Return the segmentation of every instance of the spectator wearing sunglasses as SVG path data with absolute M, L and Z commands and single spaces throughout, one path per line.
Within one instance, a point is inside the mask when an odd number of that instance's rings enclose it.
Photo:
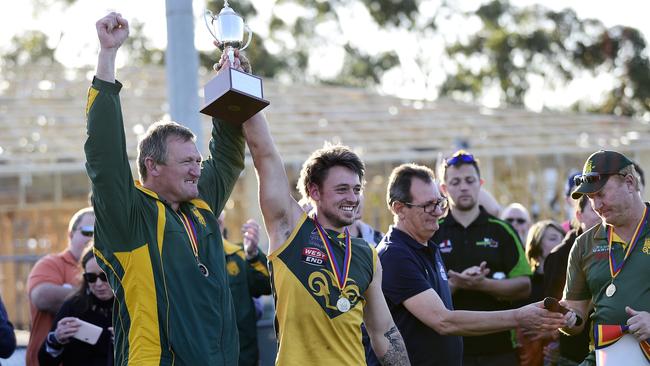
M 441 195 L 433 173 L 428 167 L 412 164 L 404 164 L 394 169 L 390 176 L 388 186 L 387 203 L 394 217 L 394 223 L 377 248 L 383 269 L 382 289 L 392 315 L 404 339 L 409 356 L 412 365 L 430 365 L 459 366 L 463 364 L 463 347 L 461 335 L 480 335 L 507 330 L 519 326 L 537 327 L 542 326 L 552 330 L 550 323 L 563 324 L 563 317 L 543 310 L 541 303 L 528 305 L 519 309 L 496 312 L 480 312 L 454 311 L 445 269 L 438 246 L 430 239 L 438 227 L 438 220 L 447 209 L 447 199 Z M 369 365 L 377 365 L 376 359 L 369 357 Z
M 449 215 L 439 221 L 440 228 L 434 235 L 432 241 L 438 244 L 443 260 L 449 272 L 449 283 L 452 290 L 454 308 L 462 310 L 487 311 L 512 309 L 512 301 L 526 299 L 530 293 L 531 284 L 530 279 L 531 273 L 518 235 L 509 224 L 489 214 L 479 206 L 478 198 L 482 183 L 478 162 L 473 155 L 461 150 L 445 161 L 442 172 L 444 181 L 441 187 L 443 193 L 448 197 L 450 205 Z M 464 365 L 517 365 L 518 361 L 509 330 L 488 335 L 464 337 Z
M 113 336 L 111 319 L 114 295 L 107 281 L 107 277 L 98 265 L 90 246 L 83 254 L 81 262 L 81 268 L 83 272 L 81 286 L 69 299 L 65 301 L 56 316 L 49 332 L 39 351 L 39 361 L 41 366 L 101 366 L 112 365 L 112 340 Z M 73 337 L 80 328 L 81 324 L 79 320 L 87 322 L 102 328 L 102 333 L 95 344 L 90 344 Z
M 581 365 L 595 365 L 596 357 L 606 357 L 609 348 L 620 344 L 619 335 L 632 345 L 624 351 L 626 355 L 625 364 L 634 365 L 646 364 L 646 356 L 635 343 L 639 342 L 641 346 L 650 349 L 650 280 L 650 244 L 649 205 L 643 201 L 640 191 L 638 172 L 631 161 L 624 155 L 618 152 L 601 150 L 592 154 L 586 161 L 581 175 L 576 177 L 576 190 L 571 194 L 575 200 L 585 196 L 602 221 L 578 237 L 569 254 L 566 283 L 564 290 L 564 304 L 584 319 L 590 308 L 594 310 L 592 317 L 596 351 L 589 354 Z M 568 334 L 579 334 L 584 328 L 584 323 L 561 329 Z M 611 332 L 617 332 L 616 337 L 610 338 Z
M 522 243 L 526 240 L 527 236 L 529 230 L 531 225 L 531 221 L 529 212 L 526 207 L 519 203 L 512 203 L 506 207 L 501 214 L 501 219 L 507 222 L 517 231 L 519 238 Z
M 48 255 L 42 258 L 35 264 L 30 273 L 27 281 L 28 297 L 30 303 L 31 323 L 31 331 L 26 353 L 26 363 L 31 366 L 38 366 L 38 350 L 45 339 L 50 328 L 55 315 L 67 297 L 74 292 L 79 285 L 80 272 L 79 261 L 83 252 L 92 240 L 94 230 L 95 216 L 92 208 L 88 207 L 76 212 L 69 221 L 68 230 L 68 245 L 66 250 L 60 253 Z

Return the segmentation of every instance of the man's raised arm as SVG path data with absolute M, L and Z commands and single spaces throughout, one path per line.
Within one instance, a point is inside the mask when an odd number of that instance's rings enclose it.
M 271 137 L 266 119 L 260 112 L 244 123 L 244 134 L 250 150 L 259 181 L 259 191 L 260 205 L 270 242 L 269 254 L 281 246 L 288 237 L 301 216 L 303 212 L 298 204 L 292 197 L 290 193 L 288 180 L 282 160 Z
M 121 85 L 115 79 L 115 60 L 118 49 L 129 36 L 129 23 L 118 13 L 113 12 L 97 21 L 96 28 L 100 47 L 96 75 L 89 90 L 86 109 L 87 121 L 87 139 L 84 146 L 87 173 L 92 182 L 93 204 L 97 218 L 97 225 L 96 247 L 100 248 L 117 243 L 124 243 L 129 230 L 128 207 L 133 204 L 132 195 L 135 189 L 126 150 L 126 143 L 119 96 Z M 105 236 L 109 231 L 112 236 L 109 240 Z

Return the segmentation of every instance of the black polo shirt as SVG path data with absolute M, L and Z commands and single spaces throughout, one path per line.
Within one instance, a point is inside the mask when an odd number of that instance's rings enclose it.
M 405 342 L 409 357 L 412 365 L 438 365 L 453 366 L 462 364 L 462 338 L 458 336 L 444 336 L 439 334 L 419 320 L 404 307 L 403 301 L 429 289 L 433 289 L 441 299 L 447 309 L 453 310 L 451 294 L 447 281 L 446 271 L 436 244 L 430 241 L 428 246 L 424 246 L 413 239 L 407 234 L 394 227 L 390 227 L 388 232 L 377 248 L 383 270 L 382 283 L 382 289 L 394 321 L 398 328 Z M 372 365 L 377 363 L 368 362 Z
M 489 269 L 491 278 L 512 278 L 520 276 L 528 276 L 532 275 L 517 234 L 509 224 L 489 214 L 481 207 L 479 216 L 466 228 L 456 221 L 450 213 L 439 222 L 439 230 L 434 234 L 432 241 L 438 245 L 445 265 L 449 270 L 460 272 L 471 266 L 479 265 L 482 261 L 486 261 Z M 464 337 L 464 351 L 466 355 L 487 355 L 503 353 L 512 351 L 514 347 L 511 332 L 505 331 L 482 336 Z M 461 310 L 490 311 L 510 309 L 514 306 L 509 302 L 501 301 L 483 292 L 458 289 L 453 296 L 453 303 L 455 308 Z

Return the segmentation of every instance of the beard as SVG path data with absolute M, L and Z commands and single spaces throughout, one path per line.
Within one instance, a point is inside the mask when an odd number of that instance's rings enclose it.
M 339 214 L 337 212 L 333 212 L 325 209 L 317 209 L 317 214 L 319 218 L 324 218 L 332 227 L 337 228 L 342 228 L 350 225 L 355 222 L 354 211 L 349 218 Z
M 477 204 L 477 200 L 473 199 L 468 200 L 466 199 L 462 199 L 464 200 L 460 200 L 460 202 L 454 202 L 454 207 L 456 210 L 463 211 L 469 211 L 475 208 Z

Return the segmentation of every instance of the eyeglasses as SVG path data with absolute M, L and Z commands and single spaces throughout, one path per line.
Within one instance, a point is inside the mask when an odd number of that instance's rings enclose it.
M 584 183 L 590 184 L 591 183 L 595 183 L 610 176 L 615 175 L 619 175 L 625 177 L 625 174 L 617 173 L 602 173 L 593 172 L 589 173 L 578 175 L 574 177 L 574 182 L 577 187 Z
M 438 208 L 442 211 L 444 211 L 448 206 L 448 201 L 446 197 L 442 197 L 442 198 L 436 201 L 431 202 L 423 204 L 416 204 L 405 202 L 402 203 L 406 205 L 406 206 L 411 207 L 415 207 L 422 208 L 425 213 L 431 213 L 435 212 Z
M 95 273 L 87 272 L 83 274 L 84 279 L 89 283 L 94 283 L 99 279 L 103 281 L 103 282 L 107 282 L 107 278 L 106 274 L 102 272 L 100 273 Z
M 473 155 L 461 150 L 453 155 L 453 156 L 447 159 L 446 158 L 445 164 L 447 167 L 462 164 L 472 164 L 476 163 L 476 160 Z
M 504 220 L 511 224 L 517 223 L 518 224 L 523 224 L 527 222 L 527 220 L 523 218 L 507 218 Z
M 93 237 L 94 231 L 94 226 L 89 225 L 87 226 L 82 226 L 78 228 L 82 235 L 88 237 Z

